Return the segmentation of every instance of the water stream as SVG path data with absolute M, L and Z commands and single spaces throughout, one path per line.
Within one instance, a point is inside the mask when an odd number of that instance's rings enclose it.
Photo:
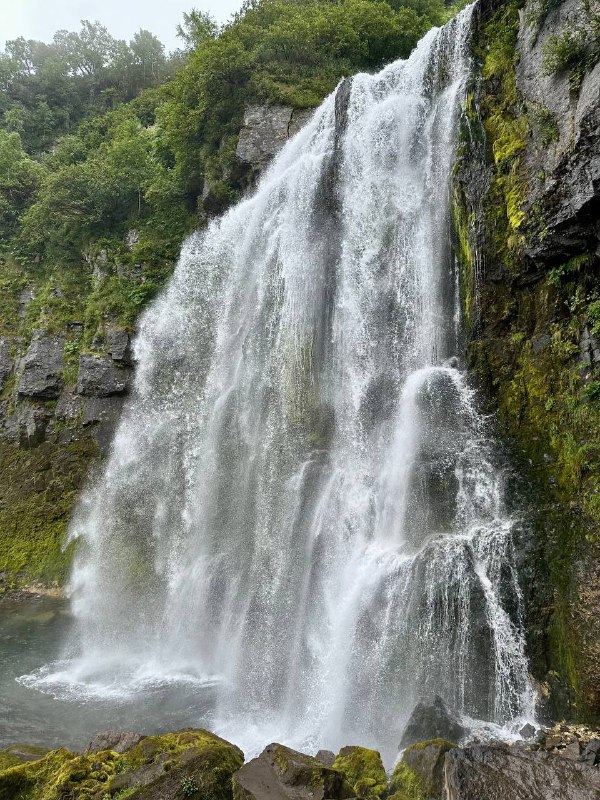
M 74 624 L 63 657 L 21 678 L 22 683 L 68 702 L 119 702 L 167 687 L 186 687 L 198 701 L 197 720 L 253 753 L 274 739 L 308 750 L 360 742 L 393 757 L 409 713 L 420 695 L 435 691 L 464 716 L 504 727 L 533 714 L 533 697 L 527 673 L 512 536 L 514 522 L 504 504 L 504 473 L 464 372 L 459 283 L 450 247 L 449 182 L 455 155 L 458 116 L 471 66 L 468 46 L 471 12 L 468 8 L 444 28 L 429 31 L 409 59 L 341 84 L 273 163 L 254 194 L 187 241 L 169 287 L 144 316 L 135 346 L 138 366 L 134 393 L 124 413 L 104 475 L 83 496 L 69 535 L 80 542 L 70 587 Z

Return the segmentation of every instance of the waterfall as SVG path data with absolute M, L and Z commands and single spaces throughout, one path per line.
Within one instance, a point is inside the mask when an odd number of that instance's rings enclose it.
M 512 536 L 515 521 L 504 507 L 504 473 L 463 368 L 459 283 L 450 247 L 449 190 L 460 109 L 470 71 L 470 8 L 444 27 L 428 32 L 409 59 L 343 82 L 273 163 L 254 194 L 186 242 L 170 286 L 144 315 L 135 347 L 138 366 L 134 392 L 124 413 L 102 476 L 84 493 L 69 534 L 79 542 L 70 586 L 76 628 L 65 663 L 26 679 L 49 692 L 68 685 L 111 696 L 177 681 L 211 696 L 198 720 L 253 752 L 272 739 L 313 750 L 358 742 L 393 752 L 412 707 L 421 695 L 435 691 L 464 716 L 503 725 L 532 713 Z

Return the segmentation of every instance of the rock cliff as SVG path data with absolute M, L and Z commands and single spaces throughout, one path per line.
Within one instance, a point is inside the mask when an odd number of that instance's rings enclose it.
M 457 253 L 463 276 L 469 366 L 491 411 L 497 412 L 498 433 L 511 450 L 516 471 L 513 482 L 517 507 L 525 510 L 522 529 L 522 581 L 528 612 L 527 624 L 531 664 L 550 715 L 594 716 L 600 712 L 600 508 L 598 501 L 600 482 L 599 241 L 598 212 L 600 200 L 600 65 L 598 61 L 598 9 L 586 0 L 484 2 L 476 15 L 473 48 L 477 67 L 463 118 L 461 143 L 454 181 L 454 216 Z

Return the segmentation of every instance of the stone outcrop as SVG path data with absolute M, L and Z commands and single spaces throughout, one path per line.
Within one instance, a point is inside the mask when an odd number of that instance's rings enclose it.
M 11 350 L 11 344 L 9 339 L 5 338 L 0 338 L 0 393 L 4 388 L 5 384 L 13 369 L 13 360 Z
M 139 800 L 179 800 L 186 797 L 208 800 L 230 800 L 232 775 L 243 764 L 243 753 L 235 746 L 204 730 L 185 730 L 175 733 L 143 737 L 136 734 L 107 733 L 96 736 L 85 753 L 80 754 L 61 749 L 43 755 L 38 753 L 34 760 L 14 752 L 14 748 L 0 753 L 0 800 L 12 800 L 17 797 L 30 800 L 46 797 L 76 798 L 94 800 L 132 795 Z
M 529 659 L 540 688 L 540 712 L 548 718 L 593 717 L 600 712 L 600 515 L 596 501 L 600 475 L 600 312 L 600 229 L 597 223 L 600 198 L 600 65 L 592 60 L 598 49 L 586 4 L 575 0 L 552 3 L 481 0 L 475 16 L 473 50 L 482 68 L 469 89 L 453 186 L 456 245 L 464 285 L 469 369 L 484 402 L 496 413 L 498 438 L 507 444 L 520 479 L 508 493 L 518 508 L 526 508 L 527 523 L 516 532 L 525 605 Z M 574 36 L 588 48 L 574 61 L 547 61 L 557 44 Z
M 132 383 L 133 367 L 129 332 L 107 323 L 102 339 L 93 343 L 98 352 L 84 352 L 79 355 L 75 383 L 71 382 L 72 367 L 67 363 L 65 352 L 65 338 L 39 330 L 35 332 L 27 349 L 19 354 L 22 345 L 17 337 L 0 338 L 0 387 L 7 388 L 11 373 L 16 375 L 16 383 L 9 402 L 0 405 L 0 438 L 26 448 L 36 447 L 45 441 L 61 444 L 83 437 L 92 437 L 102 452 L 106 451 L 118 421 L 123 403 Z
M 447 800 L 526 800 L 596 800 L 600 795 L 600 771 L 587 765 L 541 752 L 533 752 L 502 746 L 481 745 L 468 748 L 450 750 L 445 757 L 445 783 Z
M 102 398 L 125 393 L 129 389 L 130 377 L 130 372 L 116 365 L 110 355 L 82 354 L 79 359 L 77 382 L 77 394 L 84 396 Z
M 443 795 L 445 782 L 444 769 L 446 754 L 457 746 L 452 743 L 439 738 L 433 740 L 416 743 L 407 748 L 403 754 L 401 761 L 395 766 L 390 785 L 392 796 L 399 793 L 400 797 L 417 793 L 419 797 L 423 797 L 429 800 L 441 800 Z
M 354 797 L 354 792 L 340 771 L 326 766 L 322 761 L 295 751 L 280 744 L 271 744 L 259 756 L 246 764 L 233 775 L 233 800 L 326 800 L 341 800 Z
M 419 700 L 413 710 L 403 733 L 399 748 L 403 749 L 415 743 L 433 739 L 446 740 L 453 742 L 459 742 L 466 734 L 466 730 L 447 707 L 441 697 L 435 696 Z
M 62 385 L 62 371 L 64 367 L 64 338 L 60 336 L 53 336 L 40 330 L 36 331 L 24 357 L 23 366 L 18 385 L 18 394 L 23 397 L 36 398 L 42 400 L 53 400 L 59 397 Z
M 312 115 L 312 110 L 298 110 L 288 106 L 274 105 L 251 105 L 246 108 L 243 124 L 239 137 L 236 154 L 239 161 L 250 166 L 255 173 L 261 172 L 282 148 L 289 138 L 293 137 L 308 121 Z

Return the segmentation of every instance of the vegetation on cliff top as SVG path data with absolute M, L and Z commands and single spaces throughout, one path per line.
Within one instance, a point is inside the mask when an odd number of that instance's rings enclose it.
M 186 15 L 180 31 L 185 48 L 167 58 L 159 41 L 143 30 L 128 44 L 114 40 L 102 25 L 84 22 L 80 33 L 59 32 L 50 45 L 19 39 L 9 42 L 0 64 L 0 254 L 15 259 L 38 294 L 45 291 L 59 301 L 36 321 L 48 325 L 74 316 L 92 329 L 106 315 L 131 328 L 138 313 L 165 280 L 185 235 L 203 222 L 202 193 L 206 178 L 217 188 L 225 204 L 236 199 L 240 186 L 235 170 L 235 148 L 246 102 L 285 103 L 298 107 L 315 107 L 344 75 L 376 68 L 396 58 L 407 56 L 423 33 L 448 15 L 442 0 L 293 0 L 248 0 L 229 24 L 219 29 L 210 18 L 196 11 Z M 76 273 L 83 289 L 79 309 L 65 309 L 60 301 L 69 274 Z M 125 234 L 134 228 L 137 234 L 126 245 Z

